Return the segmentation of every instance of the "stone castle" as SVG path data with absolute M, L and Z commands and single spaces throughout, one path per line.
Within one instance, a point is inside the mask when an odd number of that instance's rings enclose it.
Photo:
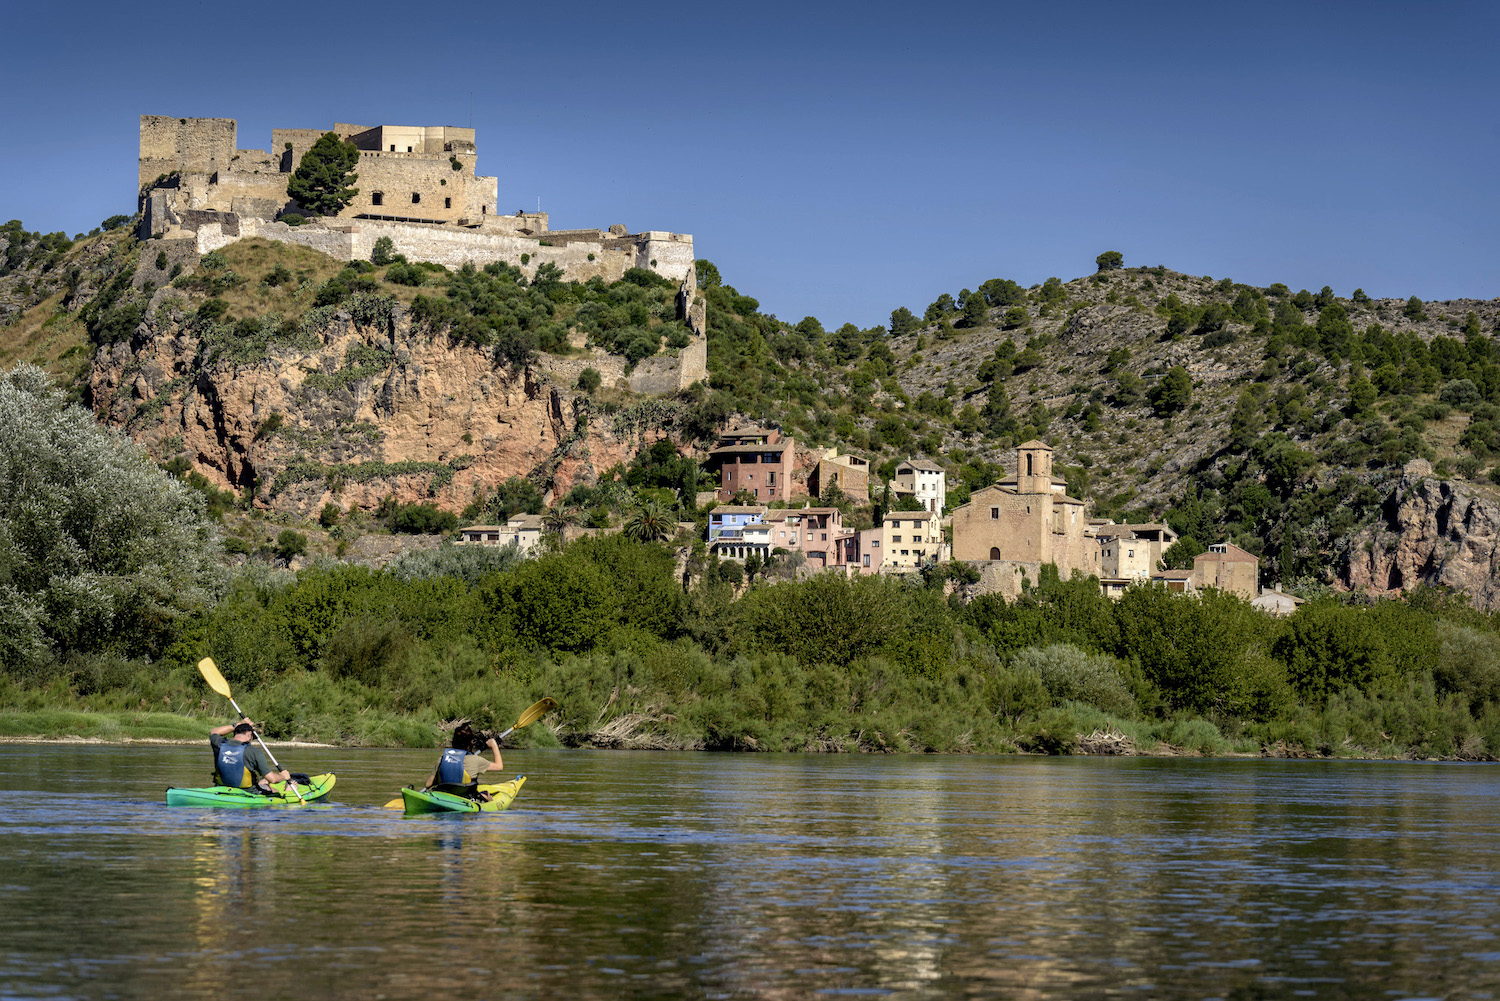
M 270 151 L 238 148 L 236 120 L 142 115 L 140 121 L 138 186 L 141 238 L 162 240 L 174 259 L 204 254 L 245 238 L 258 237 L 305 246 L 339 260 L 368 260 L 381 237 L 390 238 L 395 253 L 453 268 L 501 262 L 520 268 L 529 278 L 545 263 L 557 266 L 568 280 L 619 280 L 629 268 L 646 268 L 680 284 L 678 312 L 697 336 L 676 357 L 651 357 L 627 374 L 622 359 L 586 358 L 571 367 L 590 365 L 600 370 L 608 383 L 623 381 L 636 392 L 670 392 L 707 377 L 704 304 L 696 289 L 693 236 L 660 231 L 629 233 L 622 224 L 603 229 L 549 230 L 547 213 L 498 214 L 498 178 L 478 175 L 475 129 L 449 126 L 365 126 L 337 122 L 332 129 L 272 129 Z M 355 199 L 335 216 L 321 217 L 307 212 L 287 195 L 288 180 L 306 152 L 328 131 L 359 149 Z M 302 223 L 282 221 L 290 212 L 305 216 Z M 553 363 L 567 369 L 571 359 Z
M 476 175 L 477 152 L 474 129 L 453 127 L 365 126 L 337 122 L 332 129 L 272 129 L 271 151 L 238 148 L 236 120 L 140 116 L 139 177 L 142 238 L 193 239 L 200 254 L 253 235 L 308 246 L 341 260 L 368 259 L 376 240 L 388 236 L 400 254 L 453 267 L 503 261 L 531 274 L 544 263 L 552 263 L 580 282 L 597 275 L 612 282 L 632 267 L 648 268 L 680 283 L 693 281 L 694 252 L 692 235 L 655 231 L 628 233 L 625 228 L 549 231 L 545 212 L 498 215 L 498 178 Z M 303 211 L 287 195 L 287 182 L 303 156 L 327 130 L 360 150 L 356 198 L 335 217 L 311 217 L 304 226 L 276 221 L 286 213 Z

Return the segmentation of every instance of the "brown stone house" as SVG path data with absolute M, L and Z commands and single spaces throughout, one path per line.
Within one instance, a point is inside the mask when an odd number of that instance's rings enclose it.
M 783 437 L 777 429 L 748 427 L 729 430 L 721 434 L 718 446 L 710 451 L 704 463 L 706 470 L 719 473 L 720 483 L 717 496 L 720 501 L 728 501 L 742 489 L 757 501 L 786 500 L 793 494 L 792 472 L 795 462 L 795 441 Z
M 1209 546 L 1207 551 L 1198 555 L 1194 562 L 1194 583 L 1199 590 L 1212 587 L 1222 591 L 1235 594 L 1247 600 L 1257 597 L 1259 593 L 1258 572 L 1258 558 L 1253 554 L 1231 543 L 1226 542 Z

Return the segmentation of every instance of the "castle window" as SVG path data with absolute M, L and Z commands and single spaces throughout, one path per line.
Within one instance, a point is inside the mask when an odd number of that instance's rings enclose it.
M 487 205 L 482 205 L 482 215 L 487 213 Z
M 1000 550 L 993 546 L 990 550 L 989 559 L 994 560 L 1000 560 L 1001 558 Z
M 414 151 L 412 146 L 408 146 L 406 150 L 406 152 L 410 153 Z
M 993 520 L 999 520 L 999 507 L 990 507 L 990 518 Z
M 389 151 L 393 152 L 396 151 L 396 146 L 395 144 L 391 144 L 389 150 Z
M 383 205 L 383 192 L 372 192 L 372 205 L 377 206 Z
M 451 209 L 451 197 L 444 197 L 444 209 Z
M 418 204 L 420 201 L 420 197 L 421 197 L 419 193 L 413 192 L 411 196 L 411 204 Z

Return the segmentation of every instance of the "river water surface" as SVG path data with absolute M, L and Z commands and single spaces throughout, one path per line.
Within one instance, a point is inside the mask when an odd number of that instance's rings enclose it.
M 0 998 L 428 998 L 1057 998 L 1490 998 L 1500 992 L 1500 767 L 1490 765 L 1244 760 L 664 754 L 566 751 L 507 751 L 507 775 L 524 772 L 529 781 L 508 814 L 409 818 L 380 805 L 432 769 L 435 752 L 284 748 L 277 756 L 295 770 L 340 774 L 330 807 L 242 811 L 166 808 L 164 786 L 204 784 L 207 746 L 0 745 Z

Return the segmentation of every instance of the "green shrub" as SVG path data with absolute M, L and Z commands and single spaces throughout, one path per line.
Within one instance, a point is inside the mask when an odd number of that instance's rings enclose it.
M 279 216 L 277 221 L 281 222 L 293 227 L 301 226 L 306 222 L 306 218 L 302 214 L 291 212 L 287 212 Z
M 1055 704 L 1074 701 L 1093 706 L 1112 715 L 1128 717 L 1136 712 L 1136 701 L 1121 675 L 1119 662 L 1107 655 L 1089 653 L 1071 644 L 1055 644 L 1043 648 L 1032 647 L 1019 651 L 1011 663 L 1014 670 L 1034 673 L 1042 682 Z
M 372 248 L 370 262 L 377 266 L 385 266 L 392 263 L 395 259 L 394 242 L 389 236 L 382 236 L 376 240 Z
M 284 560 L 305 554 L 307 547 L 307 537 L 303 534 L 289 528 L 281 531 L 277 536 L 275 552 L 277 556 Z
M 452 512 L 445 511 L 430 503 L 416 503 L 399 506 L 392 516 L 391 527 L 393 531 L 409 534 L 438 534 L 455 531 L 458 527 L 457 518 Z

